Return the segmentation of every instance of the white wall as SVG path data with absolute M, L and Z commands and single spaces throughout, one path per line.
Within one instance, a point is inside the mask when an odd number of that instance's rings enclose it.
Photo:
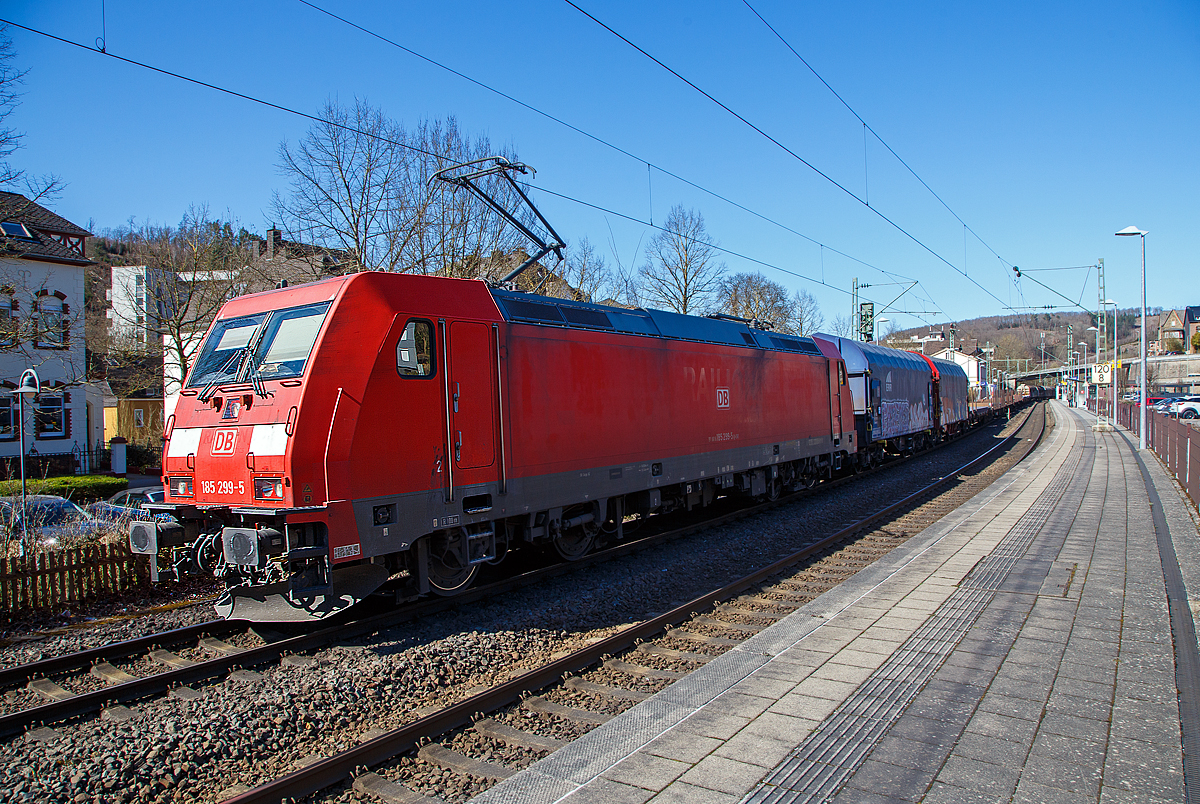
M 66 349 L 37 348 L 28 343 L 19 344 L 13 349 L 0 350 L 0 378 L 16 385 L 25 369 L 32 368 L 36 370 L 44 388 L 53 383 L 77 384 L 64 389 L 71 395 L 66 414 L 70 421 L 68 438 L 34 439 L 33 418 L 29 404 L 25 406 L 27 450 L 31 442 L 41 454 L 69 452 L 77 444 L 82 450 L 88 442 L 86 411 L 86 391 L 78 385 L 85 376 L 84 307 L 84 267 L 20 259 L 0 259 L 0 283 L 14 287 L 14 296 L 19 302 L 18 316 L 25 319 L 33 314 L 37 291 L 42 288 L 63 293 L 68 310 L 67 316 L 71 324 Z M 0 456 L 14 456 L 19 454 L 18 440 L 0 440 Z M 10 389 L 2 388 L 0 394 L 10 395 Z

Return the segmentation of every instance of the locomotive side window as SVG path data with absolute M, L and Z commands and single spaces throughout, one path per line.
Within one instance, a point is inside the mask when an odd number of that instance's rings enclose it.
M 396 358 L 398 374 L 405 377 L 428 377 L 433 375 L 435 370 L 434 353 L 434 331 L 432 323 L 424 320 L 415 320 L 407 322 L 396 348 Z

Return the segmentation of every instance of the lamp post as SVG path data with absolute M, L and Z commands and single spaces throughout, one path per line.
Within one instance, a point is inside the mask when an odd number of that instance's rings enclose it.
M 1098 365 L 1100 350 L 1100 344 L 1099 342 L 1100 332 L 1099 328 L 1095 326 L 1090 326 L 1087 331 L 1096 333 L 1096 347 L 1094 355 L 1094 360 Z M 1095 413 L 1096 415 L 1096 429 L 1099 429 L 1100 421 L 1100 391 L 1098 383 L 1097 386 L 1097 396 Z M 1090 377 L 1085 387 L 1088 393 L 1085 394 L 1085 398 L 1090 396 Z
M 1078 350 L 1074 350 L 1070 353 L 1073 358 L 1071 371 L 1069 373 L 1071 383 L 1070 387 L 1071 399 L 1071 407 L 1077 406 L 1078 400 L 1078 370 L 1080 353 Z
M 1149 232 L 1139 229 L 1135 226 L 1129 226 L 1115 233 L 1116 236 L 1140 236 L 1142 248 L 1141 299 L 1140 358 L 1139 443 L 1139 450 L 1144 450 L 1146 446 L 1145 432 L 1146 428 L 1147 370 L 1146 318 L 1147 314 L 1146 303 L 1145 235 Z
M 1109 391 L 1110 401 L 1109 417 L 1114 426 L 1116 422 L 1115 397 L 1117 388 L 1116 377 L 1116 369 L 1118 350 L 1116 301 L 1107 298 L 1103 303 L 1105 309 L 1104 313 L 1107 317 L 1107 307 L 1112 306 L 1112 319 L 1113 323 L 1112 332 L 1112 349 Z
M 25 370 L 21 376 L 18 388 L 14 392 L 19 397 L 19 427 L 21 490 L 21 513 L 22 535 L 20 550 L 20 555 L 24 556 L 26 551 L 27 537 L 27 508 L 26 501 L 27 495 L 25 461 L 26 454 L 25 447 L 24 406 L 26 396 L 35 396 L 40 390 L 40 378 L 33 368 Z

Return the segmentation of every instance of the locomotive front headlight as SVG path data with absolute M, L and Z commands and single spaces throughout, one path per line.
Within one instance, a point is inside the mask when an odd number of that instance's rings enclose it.
M 169 478 L 169 488 L 171 496 L 176 497 L 194 497 L 193 484 L 193 478 L 190 476 L 174 476 Z
M 266 500 L 283 500 L 283 482 L 282 478 L 254 478 L 254 495 L 255 499 Z

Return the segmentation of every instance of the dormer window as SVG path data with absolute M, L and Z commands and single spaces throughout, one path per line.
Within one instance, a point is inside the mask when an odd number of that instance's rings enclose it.
M 29 229 L 22 223 L 10 221 L 4 221 L 0 223 L 0 228 L 6 236 L 29 240 L 35 240 Z

